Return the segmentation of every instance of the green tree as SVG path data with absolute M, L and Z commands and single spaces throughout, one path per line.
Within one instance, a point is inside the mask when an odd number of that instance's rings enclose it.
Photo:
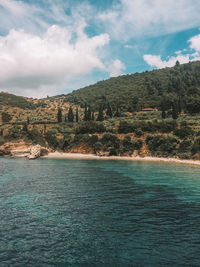
M 10 114 L 6 112 L 2 112 L 1 117 L 2 115 L 2 121 L 5 123 L 9 122 L 12 118 Z
M 177 119 L 178 117 L 178 109 L 177 104 L 175 101 L 172 106 L 172 117 L 173 119 Z
M 91 121 L 92 116 L 91 111 L 90 105 L 88 106 L 87 115 L 87 120 L 90 121 Z
M 84 117 L 84 121 L 87 121 L 88 119 L 88 113 L 87 108 L 87 104 L 85 103 Z
M 175 67 L 179 67 L 180 65 L 180 63 L 177 59 L 175 66 Z
M 68 120 L 69 122 L 73 122 L 74 120 L 74 116 L 73 111 L 71 105 L 68 112 Z
M 92 114 L 92 118 L 91 118 L 93 122 L 95 119 L 95 115 L 93 110 Z
M 166 112 L 164 106 L 162 106 L 162 119 L 165 119 L 166 117 Z
M 97 116 L 97 121 L 103 121 L 104 119 L 103 112 L 103 108 L 101 104 L 99 107 L 98 118 Z
M 57 120 L 59 123 L 62 122 L 62 111 L 60 107 L 58 109 L 57 116 Z
M 106 115 L 110 117 L 111 119 L 113 115 L 112 113 L 112 110 L 110 105 L 108 102 L 107 106 Z
M 119 106 L 117 104 L 115 115 L 114 113 L 114 117 L 120 117 L 120 115 L 121 115 L 119 110 Z
M 76 122 L 80 121 L 79 120 L 79 117 L 78 108 L 76 108 Z

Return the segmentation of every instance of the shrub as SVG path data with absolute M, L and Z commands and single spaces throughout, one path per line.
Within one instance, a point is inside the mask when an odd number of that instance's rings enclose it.
M 2 112 L 1 117 L 2 115 L 2 122 L 6 123 L 10 121 L 12 118 L 10 114 L 6 112 Z
M 197 137 L 194 142 L 193 146 L 192 147 L 192 153 L 195 153 L 193 154 L 200 152 L 200 137 Z
M 5 139 L 1 136 L 0 137 L 0 146 L 4 144 L 5 143 Z
M 22 137 L 22 131 L 20 126 L 16 125 L 12 127 L 9 131 L 9 133 L 6 137 L 9 139 L 17 139 Z
M 191 127 L 185 126 L 181 127 L 180 129 L 178 128 L 177 127 L 174 131 L 174 134 L 178 137 L 182 139 L 186 138 L 194 134 L 194 132 Z
M 82 142 L 87 144 L 91 146 L 94 146 L 95 143 L 98 142 L 98 137 L 97 135 L 81 134 L 76 134 L 74 137 L 74 138 L 73 142 L 76 143 Z
M 101 140 L 101 142 L 104 146 L 106 148 L 113 147 L 117 149 L 120 147 L 120 140 L 117 138 L 118 137 L 109 133 L 105 133 L 107 134 L 104 134 Z
M 42 135 L 41 135 L 36 128 L 34 128 L 30 131 L 28 131 L 28 138 L 35 144 L 39 144 L 43 146 L 45 146 L 45 141 Z
M 192 143 L 191 140 L 182 140 L 184 141 L 180 142 L 178 152 L 180 153 L 184 153 L 191 152 Z
M 177 146 L 179 142 L 177 138 L 173 136 L 169 135 L 168 136 L 158 135 L 154 136 L 152 135 L 148 135 L 146 138 L 146 142 L 148 146 L 149 149 L 153 155 L 163 156 L 167 156 L 171 155 L 172 156 L 176 155 Z
M 55 131 L 50 130 L 45 134 L 45 138 L 49 145 L 53 147 L 54 149 L 58 147 L 59 145 L 59 141 L 58 143 L 57 137 Z
M 76 129 L 76 134 L 93 133 L 100 133 L 105 132 L 106 129 L 105 128 L 104 124 L 102 122 L 90 121 L 84 121 L 86 122 L 81 122 Z

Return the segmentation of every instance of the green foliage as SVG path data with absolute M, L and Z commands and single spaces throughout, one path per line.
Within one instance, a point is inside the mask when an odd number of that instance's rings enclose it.
M 182 141 L 181 140 L 178 151 L 180 153 L 191 153 L 191 150 L 192 144 L 191 140 L 187 139 Z
M 195 155 L 195 153 L 200 153 L 200 137 L 197 137 L 194 141 L 194 143 L 192 147 L 192 151 Z
M 88 111 L 86 103 L 85 103 L 84 116 L 84 121 L 88 121 Z
M 113 135 L 109 133 L 105 133 L 107 134 L 104 134 L 100 141 L 101 142 L 103 146 L 103 150 L 109 152 L 109 155 L 118 155 L 119 150 L 120 146 L 120 141 L 117 136 Z
M 76 108 L 76 122 L 80 121 L 79 120 L 79 117 L 78 108 Z
M 10 140 L 15 139 L 19 139 L 23 137 L 22 130 L 20 126 L 16 125 L 14 126 L 10 129 L 9 128 L 9 132 L 7 136 L 5 137 L 8 138 L 9 140 L 12 139 Z
M 170 110 L 175 100 L 178 105 L 178 113 L 182 109 L 192 114 L 200 112 L 200 78 L 199 74 L 200 68 L 200 62 L 197 61 L 186 64 L 177 65 L 172 68 L 168 68 L 141 73 L 137 73 L 129 75 L 124 75 L 99 82 L 93 85 L 74 91 L 66 96 L 66 100 L 77 104 L 84 105 L 85 102 L 91 105 L 92 109 L 97 110 L 100 104 L 106 103 L 104 98 L 116 112 L 119 117 L 119 108 L 122 112 L 127 111 L 133 112 L 139 110 L 143 107 L 155 107 L 161 109 L 161 103 L 164 98 L 165 108 L 166 111 Z
M 127 121 L 123 120 L 122 122 L 121 120 L 118 128 L 118 132 L 121 133 L 137 133 L 135 134 L 139 137 L 145 132 L 153 133 L 158 132 L 168 133 L 172 131 L 177 127 L 177 123 L 175 121 L 171 120 L 159 121 L 155 120 L 149 121 L 136 121 L 130 122 L 132 121 Z
M 41 146 L 45 146 L 45 141 L 42 135 L 37 129 L 38 128 L 34 128 L 30 131 L 28 131 L 28 139 L 29 139 L 35 144 L 40 144 Z
M 14 96 L 16 95 L 1 92 L 0 95 L 0 105 L 16 107 L 24 109 L 35 109 L 36 107 L 37 106 L 30 102 L 28 102 L 24 97 L 18 96 Z
M 183 139 L 187 138 L 188 137 L 193 135 L 194 133 L 194 132 L 191 127 L 187 126 L 183 126 L 179 128 L 176 128 L 174 131 L 174 135 L 175 135 L 180 138 Z
M 97 135 L 83 134 L 76 134 L 74 137 L 73 143 L 74 142 L 76 144 L 77 144 L 81 142 L 93 147 L 94 147 L 94 146 L 98 141 L 98 137 Z
M 0 136 L 0 146 L 4 144 L 5 142 L 5 140 L 3 136 Z
M 106 115 L 111 118 L 112 118 L 113 114 L 112 115 L 112 110 L 110 105 L 108 102 L 107 106 Z
M 59 106 L 57 113 L 57 119 L 58 123 L 62 122 L 62 111 L 60 107 Z
M 88 106 L 87 115 L 87 120 L 90 121 L 91 121 L 92 117 L 92 115 L 90 105 Z
M 69 134 L 65 134 L 63 140 L 63 142 L 62 149 L 66 150 L 65 149 L 70 146 L 71 142 L 71 136 Z
M 12 118 L 10 114 L 6 112 L 2 112 L 1 114 L 2 118 L 2 121 L 5 123 L 9 122 Z
M 178 107 L 176 102 L 174 102 L 172 106 L 172 117 L 175 121 L 178 117 Z
M 56 132 L 51 130 L 49 131 L 45 134 L 45 138 L 49 145 L 50 146 L 54 148 L 55 150 L 59 145 L 59 143 L 57 139 Z
M 179 140 L 174 136 L 168 135 L 169 136 L 159 135 L 154 136 L 152 135 L 148 135 L 146 138 L 146 144 L 147 144 L 150 151 L 151 151 L 152 155 L 159 156 L 172 156 L 176 155 L 177 145 L 179 144 Z
M 99 107 L 98 118 L 97 116 L 97 121 L 103 121 L 104 120 L 103 111 L 103 107 L 101 104 Z
M 71 105 L 68 112 L 68 120 L 69 122 L 73 122 L 74 120 L 74 116 L 73 111 Z
M 80 134 L 89 133 L 101 133 L 105 131 L 106 130 L 104 124 L 100 122 L 92 121 L 86 121 L 88 122 L 83 122 L 79 123 L 79 124 L 76 129 L 76 134 L 82 133 Z

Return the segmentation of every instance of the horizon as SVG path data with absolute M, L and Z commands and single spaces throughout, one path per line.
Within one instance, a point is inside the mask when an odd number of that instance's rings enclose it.
M 177 60 L 182 64 L 192 61 L 200 60 L 200 7 L 197 0 L 180 0 L 175 3 L 171 0 L 166 3 L 160 0 L 134 0 L 109 0 L 101 2 L 96 0 L 72 1 L 58 0 L 54 1 L 12 0 L 0 0 L 0 90 L 26 97 L 41 98 L 69 93 L 73 91 L 113 77 L 142 72 L 174 66 Z

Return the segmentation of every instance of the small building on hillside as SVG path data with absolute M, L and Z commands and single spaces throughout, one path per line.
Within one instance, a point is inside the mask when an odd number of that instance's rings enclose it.
M 143 108 L 142 111 L 146 112 L 153 111 L 155 110 L 152 108 Z

